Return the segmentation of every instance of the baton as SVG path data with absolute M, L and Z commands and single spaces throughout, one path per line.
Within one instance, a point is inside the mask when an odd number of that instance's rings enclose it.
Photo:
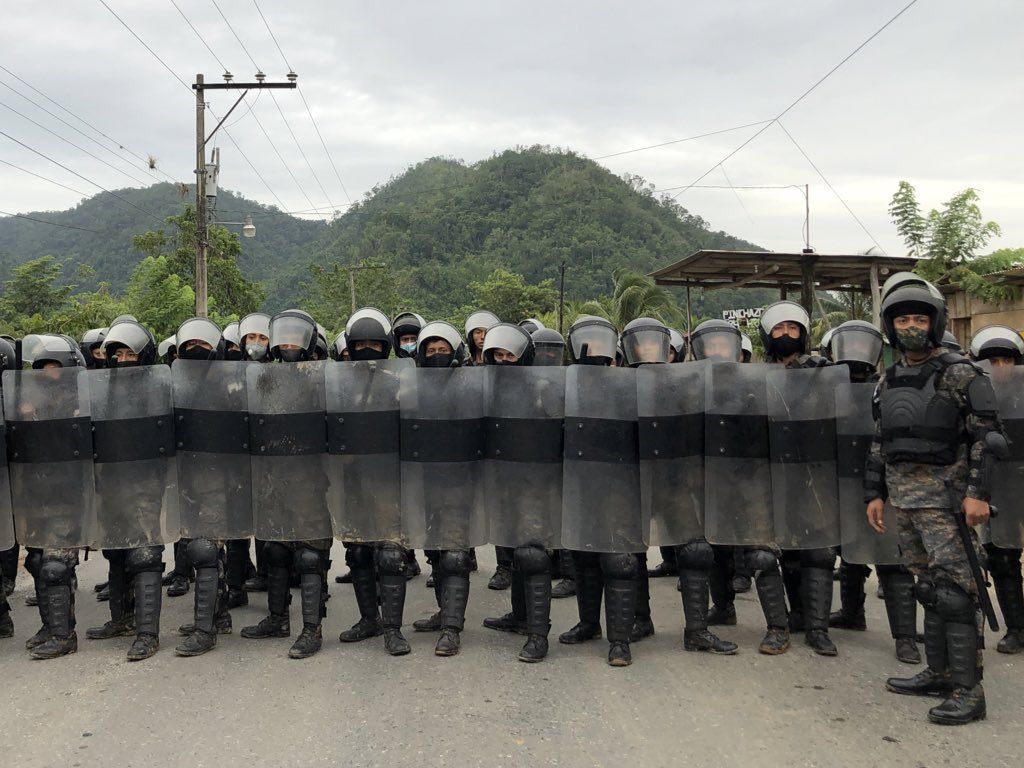
M 999 632 L 999 626 L 991 599 L 988 590 L 988 584 L 982 571 L 964 513 L 960 511 L 961 503 L 951 484 L 947 482 L 946 484 L 952 506 L 951 511 L 955 520 L 960 538 L 968 559 L 973 578 L 977 588 L 980 606 L 993 632 Z

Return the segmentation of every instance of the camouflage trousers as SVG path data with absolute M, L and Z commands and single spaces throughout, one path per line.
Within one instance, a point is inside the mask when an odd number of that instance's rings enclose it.
M 977 596 L 977 588 L 972 575 L 967 555 L 962 544 L 956 523 L 950 509 L 930 508 L 900 509 L 895 508 L 896 520 L 901 552 L 906 566 L 916 577 L 932 582 L 942 580 L 956 584 L 972 596 Z M 972 529 L 972 540 L 975 552 L 979 552 L 977 537 Z

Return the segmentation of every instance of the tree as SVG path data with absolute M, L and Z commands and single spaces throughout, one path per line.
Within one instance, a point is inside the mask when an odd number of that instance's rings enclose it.
M 54 314 L 65 308 L 75 286 L 57 284 L 62 275 L 63 267 L 53 256 L 45 256 L 27 262 L 14 268 L 12 278 L 6 282 L 3 296 L 0 300 L 0 318 L 9 323 L 15 321 L 20 317 L 38 314 L 44 317 Z
M 957 285 L 968 293 L 987 301 L 999 301 L 1011 298 L 1015 292 L 1013 288 L 997 285 L 983 278 L 986 274 L 1024 264 L 1019 251 L 1002 250 L 986 257 L 978 257 L 978 251 L 985 247 L 991 238 L 1000 234 L 999 225 L 993 221 L 985 221 L 978 204 L 979 196 L 972 187 L 961 191 L 946 202 L 941 210 L 933 209 L 926 216 L 922 214 L 914 186 L 902 180 L 889 205 L 890 217 L 907 246 L 909 255 L 921 259 L 914 270 L 930 281 Z
M 128 283 L 125 294 L 126 307 L 140 322 L 151 329 L 158 341 L 175 333 L 182 322 L 194 314 L 195 296 L 193 289 L 173 269 L 167 256 L 148 256 L 138 264 Z
M 657 286 L 651 278 L 620 268 L 613 273 L 615 284 L 613 296 L 614 312 L 612 319 L 620 331 L 631 321 L 640 317 L 653 317 L 672 327 L 685 326 L 685 314 L 680 309 L 671 293 L 663 287 Z
M 463 318 L 477 309 L 487 309 L 494 313 L 505 322 L 517 323 L 526 318 L 538 316 L 555 310 L 557 306 L 558 293 L 550 280 L 544 280 L 536 285 L 527 285 L 522 275 L 515 273 L 503 268 L 497 268 L 483 281 L 470 283 L 469 290 L 473 300 L 472 307 L 464 308 L 460 313 Z
M 354 279 L 356 308 L 371 306 L 381 310 L 390 318 L 397 314 L 400 303 L 399 293 L 394 276 L 388 266 L 378 261 L 364 260 L 358 264 L 352 279 L 348 268 L 337 261 L 325 265 L 317 264 L 312 265 L 300 299 L 301 306 L 326 328 L 336 333 L 341 332 L 352 310 L 352 285 L 350 280 Z

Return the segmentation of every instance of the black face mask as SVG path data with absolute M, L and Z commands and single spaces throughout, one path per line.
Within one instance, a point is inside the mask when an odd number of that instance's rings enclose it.
M 611 362 L 610 358 L 602 356 L 586 356 L 579 359 L 578 364 L 582 365 L 603 366 L 610 366 Z
M 139 367 L 141 364 L 139 360 L 121 362 L 114 358 L 109 359 L 109 367 L 113 369 L 130 368 Z
M 350 359 L 354 361 L 362 361 L 383 360 L 387 358 L 386 352 L 367 347 L 362 348 L 350 348 Z
M 308 359 L 306 351 L 301 349 L 279 349 L 279 356 L 282 362 L 289 363 L 295 363 L 304 361 Z
M 803 345 L 800 339 L 785 335 L 780 337 L 771 339 L 769 343 L 769 350 L 771 355 L 779 359 L 787 357 L 793 354 L 800 353 L 803 349 Z
M 179 352 L 178 357 L 187 360 L 210 361 L 216 358 L 216 350 L 208 350 L 198 345 L 194 345 Z
M 225 355 L 224 359 L 230 361 L 242 361 L 242 351 L 239 349 L 229 349 L 225 351 Z
M 428 368 L 449 368 L 454 359 L 454 354 L 443 354 L 439 353 L 424 359 L 423 367 Z

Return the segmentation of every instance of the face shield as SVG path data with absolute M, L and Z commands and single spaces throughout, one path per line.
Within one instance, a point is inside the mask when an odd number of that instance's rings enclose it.
M 883 341 L 880 333 L 872 327 L 847 327 L 839 326 L 834 332 L 830 340 L 831 359 L 837 363 L 862 363 L 873 367 L 877 365 L 882 353 Z
M 569 338 L 573 359 L 579 360 L 585 357 L 598 357 L 614 360 L 616 354 L 618 342 L 618 335 L 615 329 L 609 322 L 601 320 L 587 321 L 570 329 Z
M 284 314 L 273 319 L 270 326 L 270 342 L 272 348 L 310 350 L 316 331 L 314 324 L 306 318 Z
M 667 328 L 663 326 L 643 326 L 634 328 L 627 328 L 622 335 L 622 345 L 624 358 L 628 366 L 657 363 L 667 363 L 670 349 L 670 335 Z
M 697 331 L 693 334 L 692 343 L 693 357 L 698 360 L 707 359 L 724 362 L 739 362 L 742 357 L 742 336 L 736 328 L 723 328 L 707 331 Z

